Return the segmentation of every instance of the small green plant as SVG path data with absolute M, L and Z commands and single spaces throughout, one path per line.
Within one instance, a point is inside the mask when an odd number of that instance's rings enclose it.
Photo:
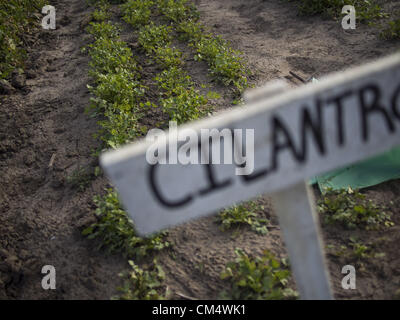
M 226 86 L 232 85 L 242 92 L 247 86 L 246 69 L 242 61 L 241 54 L 239 51 L 233 50 L 225 40 L 218 36 L 214 36 L 210 34 L 206 34 L 198 41 L 192 42 L 192 46 L 196 47 L 197 53 L 195 56 L 195 60 L 205 60 L 209 65 L 211 75 Z
M 83 167 L 79 167 L 72 172 L 72 174 L 67 177 L 67 183 L 71 185 L 74 188 L 81 192 L 85 190 L 89 185 L 92 179 L 93 175 L 93 174 L 89 172 L 88 168 Z
M 358 241 L 357 240 L 356 238 L 352 237 L 348 240 L 350 241 L 350 245 L 353 249 L 353 250 L 352 254 L 358 259 L 363 259 L 371 257 L 371 248 L 364 244 Z
M 381 37 L 388 40 L 399 39 L 400 39 L 400 18 L 388 22 L 388 26 L 380 33 Z
M 177 32 L 178 31 L 179 35 L 182 40 L 194 42 L 195 41 L 200 41 L 204 31 L 201 25 L 197 22 L 191 19 L 187 19 L 189 20 L 182 20 L 176 27 Z
M 205 60 L 210 68 L 210 74 L 218 81 L 227 86 L 232 85 L 240 92 L 244 90 L 247 86 L 247 79 L 246 75 L 248 71 L 245 67 L 240 52 L 232 49 L 228 42 L 219 37 L 209 33 L 205 33 L 204 29 L 198 21 L 198 13 L 194 6 L 189 4 L 187 0 L 162 0 L 156 3 L 159 10 L 167 20 L 173 24 L 175 29 L 180 35 L 181 39 L 189 42 L 190 46 L 196 49 L 195 60 Z
M 87 28 L 86 29 L 95 39 L 95 40 L 99 38 L 105 38 L 114 39 L 118 37 L 120 32 L 119 28 L 110 22 L 100 21 L 98 22 L 91 22 Z
M 374 250 L 375 244 L 370 242 L 364 243 L 360 240 L 353 236 L 346 241 L 346 245 L 341 245 L 337 246 L 332 244 L 326 246 L 330 254 L 340 257 L 343 257 L 347 259 L 355 259 L 359 261 L 371 258 L 381 258 L 385 256 L 385 253 L 381 252 L 375 252 Z
M 357 12 L 356 18 L 362 23 L 366 23 L 370 25 L 375 25 L 375 20 L 385 18 L 387 18 L 389 15 L 383 11 L 383 9 L 376 1 L 366 0 L 358 0 L 355 4 Z
M 297 293 L 293 290 L 287 287 L 290 276 L 290 272 L 288 268 L 279 262 L 272 254 L 267 251 L 260 257 L 253 258 L 248 256 L 242 249 L 235 249 L 236 261 L 228 263 L 225 269 L 221 274 L 221 279 L 225 280 L 229 280 L 231 286 L 230 290 L 221 294 L 221 298 L 239 300 L 237 299 L 252 300 L 260 299 L 265 300 L 292 299 L 297 297 Z
M 269 221 L 266 219 L 259 217 L 256 212 L 263 209 L 263 207 L 252 201 L 247 203 L 238 205 L 222 211 L 216 218 L 217 222 L 221 223 L 221 230 L 225 231 L 235 226 L 242 225 L 246 225 L 250 226 L 252 230 L 256 232 L 264 235 L 268 233 L 267 225 Z
M 121 292 L 121 296 L 113 297 L 114 300 L 163 300 L 166 298 L 160 292 L 163 287 L 162 282 L 165 278 L 165 274 L 160 265 L 158 265 L 156 260 L 153 261 L 153 266 L 148 270 L 143 270 L 130 259 L 129 263 L 132 269 L 128 272 L 122 273 L 120 275 L 124 280 L 124 285 L 117 290 Z
M 139 31 L 138 42 L 144 49 L 147 53 L 151 53 L 155 51 L 158 47 L 162 46 L 166 46 L 170 44 L 172 39 L 171 34 L 171 27 L 166 25 L 155 25 L 152 21 L 147 25 L 143 26 Z
M 340 224 L 349 229 L 360 228 L 364 228 L 367 230 L 375 230 L 380 228 L 393 226 L 394 224 L 391 220 L 391 215 L 386 212 L 386 208 L 381 207 L 370 200 L 366 199 L 366 196 L 357 190 L 352 190 L 352 188 L 335 191 L 328 189 L 323 193 L 321 198 L 318 202 L 318 211 L 323 214 L 324 221 L 329 224 Z
M 104 21 L 110 18 L 110 14 L 109 10 L 110 6 L 108 2 L 105 0 L 101 0 L 96 3 L 96 9 L 93 11 L 92 16 L 93 20 L 99 22 Z
M 154 1 L 144 0 L 127 0 L 121 7 L 124 13 L 123 20 L 130 24 L 136 28 L 149 24 L 151 15 L 151 8 L 154 4 Z
M 159 0 L 157 4 L 160 11 L 168 20 L 177 23 L 184 20 L 193 19 L 198 19 L 199 15 L 194 5 L 190 3 L 186 0 Z
M 333 244 L 331 244 L 326 246 L 326 249 L 328 249 L 330 254 L 331 254 L 338 257 L 343 256 L 345 256 L 347 251 L 347 247 L 344 245 L 337 246 Z
M 169 96 L 171 95 L 178 94 L 182 87 L 186 88 L 195 86 L 191 79 L 180 67 L 173 66 L 165 70 L 164 70 L 156 76 L 154 80 L 158 83 L 158 85 L 163 91 L 165 96 Z
M 183 54 L 178 50 L 176 48 L 172 47 L 164 46 L 166 47 L 158 47 L 154 50 L 155 56 L 154 58 L 157 64 L 161 66 L 162 68 L 167 69 L 171 67 L 177 67 L 183 64 L 182 58 Z
M 145 256 L 152 251 L 158 251 L 170 246 L 170 243 L 164 240 L 166 233 L 164 232 L 153 236 L 149 238 L 142 238 L 136 235 L 133 222 L 122 208 L 119 200 L 115 191 L 108 189 L 107 193 L 104 197 L 96 196 L 93 201 L 97 207 L 96 212 L 98 220 L 90 226 L 83 230 L 82 234 L 88 236 L 89 239 L 100 238 L 100 243 L 98 249 L 104 248 L 109 252 L 120 252 L 129 258 L 135 257 L 140 258 Z
M 196 89 L 196 85 L 181 67 L 183 64 L 183 55 L 176 47 L 172 46 L 172 37 L 174 29 L 181 30 L 177 27 L 180 23 L 184 24 L 187 19 L 196 19 L 196 15 L 194 7 L 184 0 L 175 1 L 164 0 L 155 2 L 156 7 L 159 11 L 173 25 L 159 24 L 155 24 L 150 18 L 142 23 L 137 24 L 131 19 L 126 18 L 125 20 L 137 29 L 138 39 L 138 43 L 150 59 L 163 69 L 154 79 L 160 91 L 158 104 L 169 117 L 169 120 L 177 121 L 180 124 L 202 117 L 210 112 L 210 107 L 207 107 L 208 100 Z M 236 77 L 233 70 L 230 76 L 228 70 L 238 69 L 237 60 L 230 60 L 222 57 L 221 59 L 217 58 L 213 69 L 215 74 L 223 72 L 229 77 Z M 138 16 L 146 15 L 136 12 L 137 8 L 146 5 L 137 3 L 139 1 L 130 1 L 121 7 L 125 17 Z M 199 41 L 206 37 L 200 32 L 196 37 Z M 153 8 L 149 1 L 147 8 Z M 232 49 L 223 47 L 226 52 Z M 229 80 L 225 79 L 227 84 L 232 82 Z M 222 43 L 222 39 L 218 38 L 219 43 Z M 243 68 L 239 68 L 241 73 Z M 193 41 L 192 45 L 197 42 Z M 201 31 L 201 27 L 197 28 Z
M 181 68 L 175 66 L 171 66 L 164 70 L 155 77 L 155 81 L 160 89 L 160 105 L 169 116 L 170 120 L 177 121 L 179 125 L 188 121 L 197 119 L 208 113 L 209 109 L 205 108 L 208 101 L 195 87 L 194 83 L 191 79 Z
M 192 90 L 183 90 L 177 95 L 168 97 L 160 100 L 160 104 L 163 109 L 169 116 L 170 120 L 177 121 L 178 125 L 192 120 L 199 119 L 202 115 L 208 112 L 205 110 L 201 110 L 201 107 L 205 105 L 207 101 L 205 98 L 196 91 Z

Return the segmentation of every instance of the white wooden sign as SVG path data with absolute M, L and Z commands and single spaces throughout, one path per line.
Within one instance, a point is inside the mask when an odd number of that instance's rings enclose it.
M 197 164 L 149 164 L 146 158 L 146 152 L 153 143 L 143 140 L 117 150 L 104 153 L 101 157 L 101 164 L 116 187 L 124 205 L 134 221 L 139 234 L 146 235 L 167 227 L 214 212 L 238 202 L 269 192 L 275 193 L 282 204 L 286 189 L 292 192 L 303 181 L 311 177 L 383 152 L 400 144 L 400 54 L 373 63 L 332 75 L 315 83 L 286 91 L 264 100 L 226 111 L 212 117 L 188 124 L 180 127 L 193 129 L 201 136 L 201 129 L 243 129 L 254 129 L 254 170 L 249 175 L 238 175 L 234 164 L 203 165 Z M 324 288 L 324 293 L 308 293 L 307 297 L 330 298 L 329 288 Z M 170 132 L 166 140 L 170 146 L 176 138 L 176 132 Z M 317 238 L 317 230 L 309 230 L 310 239 Z M 218 139 L 210 140 L 211 147 Z M 315 248 L 316 252 L 320 251 L 319 244 Z M 297 203 L 291 202 L 290 206 L 294 207 Z M 312 220 L 309 214 L 306 219 Z M 300 193 L 305 191 L 304 186 Z

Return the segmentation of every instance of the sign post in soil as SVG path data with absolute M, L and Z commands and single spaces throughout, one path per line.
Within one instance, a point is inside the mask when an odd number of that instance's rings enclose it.
M 266 193 L 272 193 L 300 293 L 303 298 L 329 299 L 331 295 L 318 232 L 318 226 L 304 181 L 311 177 L 381 153 L 400 144 L 400 55 L 395 55 L 376 62 L 327 77 L 318 83 L 288 90 L 260 100 L 178 128 L 172 127 L 165 136 L 156 131 L 148 138 L 117 150 L 104 153 L 101 157 L 101 164 L 120 194 L 123 204 L 133 219 L 139 234 L 146 235 L 191 219 L 212 213 L 238 202 Z

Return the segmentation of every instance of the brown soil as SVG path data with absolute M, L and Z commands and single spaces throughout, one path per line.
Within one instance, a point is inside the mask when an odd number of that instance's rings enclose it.
M 52 0 L 57 9 L 58 28 L 53 31 L 38 31 L 36 42 L 30 46 L 26 85 L 11 95 L 1 96 L 0 159 L 0 174 L 3 182 L 0 186 L 0 299 L 110 299 L 120 282 L 118 273 L 128 267 L 126 259 L 119 255 L 111 256 L 96 249 L 97 241 L 88 240 L 81 235 L 81 229 L 95 220 L 92 196 L 102 193 L 107 181 L 101 177 L 91 177 L 89 186 L 81 193 L 68 182 L 68 178 L 80 167 L 92 172 L 98 164 L 92 153 L 100 145 L 92 136 L 98 129 L 96 121 L 83 112 L 90 98 L 86 85 L 91 81 L 88 77 L 88 57 L 79 50 L 91 40 L 84 31 L 91 9 L 81 0 Z M 382 41 L 374 28 L 360 24 L 355 31 L 343 31 L 339 22 L 318 17 L 299 17 L 294 3 L 277 0 L 263 1 L 223 0 L 196 0 L 202 22 L 214 32 L 231 41 L 234 47 L 242 51 L 252 72 L 251 84 L 260 85 L 275 78 L 288 78 L 294 86 L 300 83 L 288 75 L 290 70 L 306 78 L 312 75 L 318 77 L 389 54 L 399 48 L 400 41 Z M 239 247 L 252 254 L 259 254 L 266 248 L 281 258 L 286 255 L 278 223 L 267 197 L 262 200 L 265 206 L 264 215 L 271 220 L 268 236 L 260 236 L 245 228 L 230 232 L 221 232 L 213 217 L 205 218 L 171 229 L 167 238 L 174 243 L 172 249 L 156 254 L 167 275 L 166 283 L 174 300 L 183 295 L 206 299 L 216 298 L 226 284 L 218 277 L 226 263 L 234 258 L 234 248 Z M 398 248 L 400 239 L 400 181 L 391 181 L 366 190 L 368 197 L 390 207 L 396 226 L 385 232 L 360 231 L 350 232 L 338 227 L 322 226 L 326 246 L 348 244 L 348 237 L 354 236 L 373 247 L 375 251 L 385 253 L 385 257 L 358 260 L 352 255 L 337 256 L 331 246 L 326 252 L 336 298 L 388 299 L 395 298 L 400 287 L 400 256 Z M 224 98 L 215 102 L 216 109 L 231 107 L 232 95 L 230 90 L 214 84 L 207 74 L 207 65 L 194 62 L 189 56 L 185 67 L 196 82 L 206 84 L 222 94 Z M 357 267 L 357 290 L 346 291 L 341 288 L 341 267 L 351 263 Z M 57 272 L 57 289 L 45 291 L 41 287 L 41 268 L 45 265 L 55 265 Z M 136 50 L 135 39 L 127 26 L 122 35 L 141 60 L 145 60 Z M 386 1 L 387 7 L 400 9 L 398 1 Z M 150 81 L 153 66 L 145 66 Z M 147 122 L 152 125 L 155 121 L 150 113 Z
M 110 257 L 94 249 L 94 244 L 80 236 L 80 228 L 94 219 L 92 212 L 92 197 L 103 189 L 105 182 L 98 179 L 84 192 L 75 192 L 65 180 L 78 168 L 89 168 L 96 165 L 96 160 L 90 153 L 99 146 L 91 135 L 98 130 L 95 120 L 89 118 L 83 111 L 89 100 L 89 95 L 86 85 L 88 81 L 88 57 L 80 53 L 81 48 L 87 41 L 82 25 L 90 12 L 82 0 L 70 1 L 57 1 L 55 4 L 60 21 L 57 30 L 38 32 L 36 42 L 30 49 L 26 75 L 32 79 L 27 79 L 25 87 L 12 96 L 5 96 L 2 104 L 0 136 L 0 174 L 2 181 L 0 188 L 0 272 L 0 298 L 37 299 L 105 299 L 111 296 L 119 282 L 118 272 L 126 266 L 126 261 L 120 256 Z M 41 270 L 44 265 L 54 265 L 57 273 L 57 290 L 43 290 L 41 286 Z

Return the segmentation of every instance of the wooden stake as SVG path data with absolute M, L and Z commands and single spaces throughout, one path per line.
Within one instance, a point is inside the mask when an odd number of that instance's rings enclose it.
M 300 183 L 275 194 L 272 197 L 281 228 L 283 233 L 286 246 L 288 250 L 290 262 L 301 299 L 332 299 L 329 277 L 325 263 L 322 247 L 322 241 L 320 236 L 318 218 L 315 211 L 313 203 L 315 202 L 312 196 L 307 183 Z

